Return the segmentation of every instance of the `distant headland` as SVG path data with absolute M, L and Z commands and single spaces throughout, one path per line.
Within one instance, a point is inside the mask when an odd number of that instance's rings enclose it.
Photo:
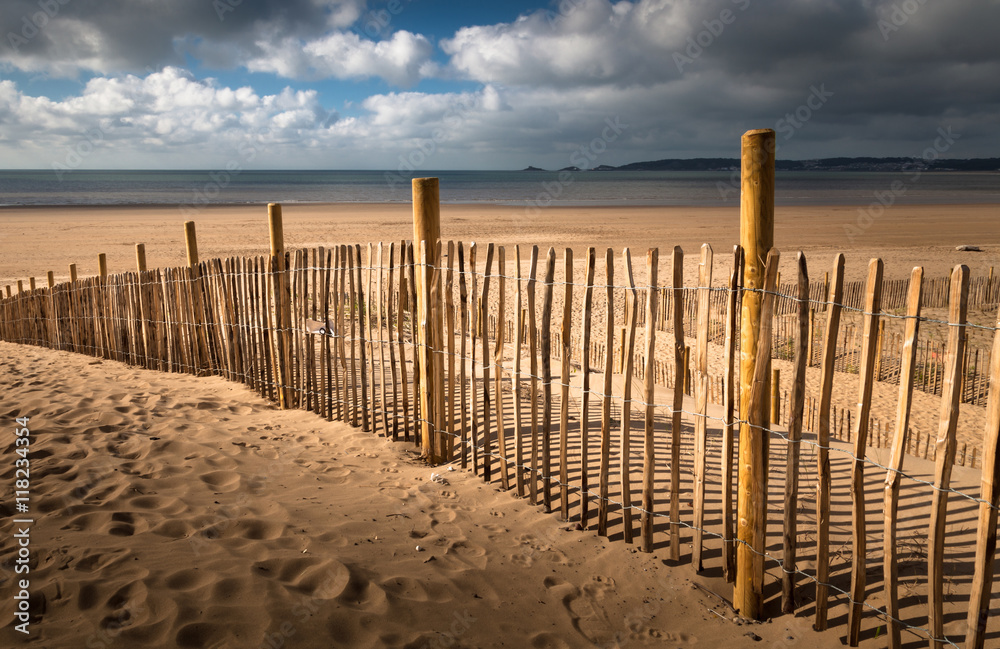
M 847 171 L 868 172 L 935 171 L 987 172 L 1000 171 L 1000 158 L 950 159 L 927 160 L 923 158 L 891 157 L 838 157 L 808 160 L 776 160 L 776 169 L 782 171 Z M 736 158 L 692 158 L 688 159 L 668 159 L 632 163 L 620 166 L 601 165 L 588 170 L 593 171 L 731 171 L 740 169 L 740 160 Z M 573 165 L 557 170 L 574 172 L 583 170 Z M 530 166 L 522 171 L 548 171 L 534 166 Z

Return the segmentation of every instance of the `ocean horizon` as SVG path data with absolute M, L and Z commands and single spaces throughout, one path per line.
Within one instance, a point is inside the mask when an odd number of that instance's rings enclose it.
M 491 204 L 521 206 L 718 206 L 739 204 L 739 171 L 495 171 L 419 170 L 412 172 L 364 170 L 74 170 L 60 173 L 44 170 L 0 170 L 0 207 L 170 205 L 194 207 L 268 203 L 409 203 L 412 177 L 439 177 L 441 202 L 456 204 Z M 776 205 L 863 205 L 882 200 L 902 204 L 1000 204 L 1000 172 L 915 172 L 777 171 L 775 197 Z

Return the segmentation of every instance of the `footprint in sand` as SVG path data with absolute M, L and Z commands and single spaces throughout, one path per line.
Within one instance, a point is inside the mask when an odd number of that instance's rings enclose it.
M 545 632 L 541 632 L 531 636 L 530 640 L 531 646 L 535 649 L 570 649 L 570 645 L 555 634 Z
M 454 600 L 455 596 L 453 592 L 454 587 L 447 583 L 433 581 L 425 579 L 417 579 L 405 576 L 397 576 L 388 578 L 381 582 L 380 586 L 390 598 L 400 599 L 408 601 L 424 603 L 428 602 L 439 603 L 446 603 Z
M 185 569 L 172 573 L 163 580 L 168 589 L 186 592 L 193 591 L 205 588 L 212 584 L 217 577 L 209 571 L 203 571 L 196 569 Z
M 148 530 L 148 523 L 144 518 L 135 516 L 132 512 L 119 511 L 112 514 L 111 519 L 111 523 L 107 530 L 107 533 L 115 536 L 132 536 L 137 533 L 141 533 Z
M 151 531 L 154 534 L 165 537 L 174 539 L 178 539 L 190 537 L 195 531 L 194 527 L 185 520 L 181 519 L 169 519 L 155 526 Z
M 225 493 L 233 491 L 239 487 L 241 480 L 240 475 L 233 471 L 223 470 L 206 473 L 200 476 L 200 479 L 214 491 L 220 493 Z
M 588 641 L 599 644 L 620 631 L 619 624 L 609 619 L 602 601 L 610 594 L 614 595 L 615 581 L 608 577 L 594 576 L 580 588 L 560 578 L 549 576 L 544 581 L 544 585 L 552 594 L 560 599 L 576 630 Z
M 272 558 L 254 563 L 252 573 L 262 577 L 275 579 L 280 582 L 291 592 L 322 600 L 340 599 L 344 596 L 357 602 L 361 599 L 353 597 L 367 590 L 368 581 L 352 573 L 348 567 L 336 560 L 313 557 L 299 557 L 295 558 Z

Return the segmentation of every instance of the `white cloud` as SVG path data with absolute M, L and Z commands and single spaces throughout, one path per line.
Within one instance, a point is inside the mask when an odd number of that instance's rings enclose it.
M 253 72 L 271 72 L 286 78 L 307 79 L 332 78 L 343 79 L 376 77 L 401 86 L 410 86 L 432 71 L 428 66 L 433 50 L 431 43 L 423 36 L 404 31 L 397 31 L 388 40 L 374 41 L 360 38 L 357 34 L 346 32 L 334 32 L 312 41 L 305 42 L 297 38 L 286 38 L 276 45 L 264 40 L 256 43 L 262 54 L 248 61 L 245 66 Z
M 450 39 L 442 41 L 441 48 L 451 56 L 451 65 L 461 75 L 475 80 L 508 84 L 573 86 L 613 83 L 619 86 L 678 77 L 676 68 L 670 64 L 669 54 L 681 44 L 688 33 L 692 17 L 701 6 L 692 0 L 642 0 L 635 4 L 628 2 L 611 3 L 607 0 L 565 0 L 560 5 L 562 12 L 540 11 L 525 15 L 510 23 L 462 28 Z

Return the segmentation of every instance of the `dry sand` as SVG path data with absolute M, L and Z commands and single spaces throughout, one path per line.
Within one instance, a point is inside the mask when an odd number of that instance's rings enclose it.
M 68 263 L 76 263 L 81 277 L 97 274 L 97 253 L 106 253 L 110 273 L 135 269 L 135 243 L 145 243 L 149 268 L 185 264 L 184 221 L 195 220 L 201 258 L 266 254 L 269 249 L 266 206 L 210 207 L 193 216 L 173 207 L 0 208 L 0 286 L 33 276 L 43 283 L 47 271 L 54 271 L 57 282 L 68 279 Z M 908 277 L 913 266 L 924 265 L 926 277 L 943 277 L 956 263 L 968 264 L 974 277 L 988 272 L 989 266 L 1000 266 L 1000 205 L 900 206 L 887 210 L 861 235 L 849 240 L 845 227 L 857 225 L 858 207 L 777 207 L 774 244 L 783 252 L 783 276 L 792 277 L 794 251 L 805 251 L 815 278 L 830 269 L 835 253 L 845 253 L 848 279 L 863 279 L 869 258 L 883 257 L 887 279 Z M 721 278 L 739 236 L 739 208 L 632 207 L 552 208 L 535 213 L 524 207 L 442 205 L 442 235 L 445 239 L 540 246 L 543 255 L 547 247 L 571 247 L 579 260 L 588 246 L 619 251 L 626 246 L 643 255 L 648 247 L 659 247 L 663 259 L 675 245 L 682 246 L 693 269 L 701 243 L 711 243 L 717 256 L 717 278 Z M 283 206 L 286 248 L 410 239 L 413 235 L 410 205 L 358 204 L 292 204 Z M 966 244 L 982 246 L 983 253 L 959 253 L 954 247 Z
M 732 592 L 720 574 L 718 543 L 713 542 L 703 576 L 692 571 L 686 531 L 681 567 L 668 566 L 665 524 L 653 556 L 578 530 L 461 470 L 443 472 L 448 485 L 431 481 L 432 470 L 415 462 L 411 448 L 302 412 L 281 412 L 246 389 L 217 378 L 166 375 L 72 354 L 0 343 L 4 466 L 0 473 L 6 491 L 14 479 L 13 419 L 28 415 L 32 434 L 32 581 L 34 646 L 48 647 L 552 647 L 625 646 L 840 647 L 847 629 L 843 597 L 831 609 L 832 630 L 820 634 L 810 629 L 812 587 L 800 582 L 803 601 L 796 616 L 777 616 L 778 569 L 769 563 L 769 623 L 739 627 L 720 600 L 691 585 L 696 582 L 729 598 Z M 1000 243 L 996 206 L 897 207 L 887 211 L 853 246 L 844 233 L 858 208 L 778 208 L 776 246 L 804 250 L 822 272 L 837 251 L 848 255 L 848 278 L 861 278 L 868 257 L 885 258 L 887 278 L 906 277 L 912 265 L 923 264 L 929 277 L 944 275 L 955 263 L 967 263 L 976 276 L 995 264 Z M 444 205 L 441 212 L 445 238 L 573 248 L 579 260 L 589 245 L 615 249 L 684 246 L 691 273 L 702 241 L 713 243 L 719 283 L 739 232 L 736 208 L 560 208 L 533 215 L 519 208 Z M 53 270 L 60 282 L 75 261 L 81 276 L 96 274 L 98 251 L 107 253 L 111 272 L 134 269 L 134 243 L 145 242 L 150 267 L 184 264 L 183 222 L 192 216 L 165 208 L 37 208 L 0 210 L 0 285 Z M 390 205 L 285 205 L 285 235 L 288 248 L 412 237 L 409 207 Z M 196 219 L 201 258 L 266 253 L 266 209 L 261 206 L 208 208 Z M 926 621 L 921 566 L 929 496 L 926 487 L 910 491 L 901 539 L 911 544 L 904 573 L 904 619 L 921 627 Z M 972 512 L 970 501 L 952 499 L 951 546 L 964 561 L 949 572 L 947 633 L 962 635 Z M 6 647 L 26 642 L 13 628 L 14 595 L 12 502 L 4 500 L 0 553 L 0 634 Z M 836 459 L 834 539 L 849 539 L 848 457 Z M 870 595 L 879 607 L 879 503 L 869 503 Z M 803 478 L 803 544 L 811 543 L 812 482 Z M 834 552 L 834 582 L 845 588 L 848 543 Z M 921 395 L 913 416 L 933 422 L 940 400 Z M 955 486 L 975 493 L 978 473 L 958 467 Z M 874 617 L 867 617 L 863 646 L 883 646 Z M 850 405 L 857 378 L 839 376 L 838 396 Z M 780 517 L 780 479 L 772 483 L 771 518 Z M 896 388 L 885 384 L 877 396 L 891 410 Z M 914 461 L 910 469 L 927 478 L 933 465 Z M 957 253 L 958 244 L 982 245 L 984 253 Z M 810 552 L 800 550 L 801 568 L 812 572 Z M 621 538 L 620 514 L 612 516 L 612 535 Z M 879 494 L 880 477 L 870 472 L 871 495 Z M 925 646 L 915 635 L 903 634 L 908 646 Z M 970 439 L 971 421 L 959 430 Z

